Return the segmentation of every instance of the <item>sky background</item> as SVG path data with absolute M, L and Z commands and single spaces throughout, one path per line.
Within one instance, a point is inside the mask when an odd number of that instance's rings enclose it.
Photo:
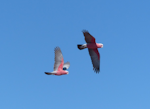
M 123 0 L 125 1 L 117 0 L 35 0 L 1 0 L 0 3 L 0 109 L 150 109 L 150 30 L 150 0 Z M 104 43 L 104 48 L 98 48 L 101 56 L 100 73 L 98 74 L 94 73 L 90 57 L 87 49 L 82 50 L 78 50 L 77 44 L 84 44 L 85 42 L 82 32 L 83 28 L 87 30 L 96 38 L 96 43 Z M 45 71 L 49 72 L 53 71 L 54 57 L 54 47 L 59 46 L 63 54 L 64 62 L 69 61 L 71 65 L 69 69 L 69 75 L 57 76 L 51 76 L 43 74 Z

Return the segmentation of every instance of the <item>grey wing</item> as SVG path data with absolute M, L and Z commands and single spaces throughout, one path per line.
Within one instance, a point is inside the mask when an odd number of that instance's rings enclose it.
M 54 67 L 54 71 L 57 71 L 58 68 L 63 61 L 63 56 L 61 51 L 59 47 L 56 47 L 55 50 L 55 60 Z
M 65 64 L 64 62 L 63 69 L 63 70 L 67 70 L 70 66 L 70 62 L 66 62 Z
M 93 70 L 97 73 L 101 72 L 100 71 L 100 55 L 97 49 L 88 49 L 91 59 L 93 66 Z
M 81 32 L 83 32 L 85 39 L 86 42 L 89 43 L 95 43 L 95 39 L 88 31 L 84 30 Z

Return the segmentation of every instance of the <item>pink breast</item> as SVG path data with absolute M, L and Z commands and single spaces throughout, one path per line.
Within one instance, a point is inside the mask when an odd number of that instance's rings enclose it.
M 67 72 L 63 70 L 61 70 L 59 71 L 56 72 L 58 73 L 54 74 L 59 76 L 62 75 L 67 74 Z
M 101 48 L 101 45 L 97 43 L 89 43 L 91 44 L 87 44 L 87 48 L 93 49 L 97 48 Z

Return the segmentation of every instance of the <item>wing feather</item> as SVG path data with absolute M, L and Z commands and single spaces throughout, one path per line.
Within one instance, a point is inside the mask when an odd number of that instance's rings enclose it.
M 54 71 L 57 71 L 59 67 L 61 69 L 64 67 L 62 65 L 64 64 L 63 57 L 62 53 L 59 47 L 56 47 L 55 50 L 55 60 L 54 67 Z
M 64 62 L 63 69 L 66 70 L 70 67 L 70 62 L 66 62 L 65 64 Z
M 85 41 L 88 43 L 95 43 L 95 39 L 88 31 L 84 30 L 83 29 L 84 38 L 85 36 Z
M 93 66 L 93 70 L 97 73 L 101 72 L 100 71 L 100 55 L 97 49 L 88 49 L 90 57 L 91 57 L 91 59 Z

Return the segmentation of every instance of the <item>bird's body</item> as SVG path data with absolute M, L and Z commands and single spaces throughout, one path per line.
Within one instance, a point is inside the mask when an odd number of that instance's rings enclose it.
M 69 73 L 68 71 L 61 70 L 59 71 L 47 72 L 45 72 L 45 74 L 50 75 L 55 75 L 60 76 L 61 75 L 65 75 Z
M 77 45 L 80 50 L 87 48 L 88 48 L 89 54 L 91 58 L 93 66 L 93 69 L 96 73 L 100 71 L 100 55 L 97 48 L 102 48 L 103 46 L 104 45 L 100 43 L 96 43 L 95 38 L 91 35 L 90 34 L 88 31 L 83 31 L 84 36 L 85 38 L 85 42 L 86 40 L 87 44 L 79 45 Z
M 70 64 L 69 62 L 64 63 L 64 61 L 63 56 L 59 47 L 56 47 L 55 50 L 55 57 L 54 70 L 53 72 L 45 72 L 45 74 L 50 75 L 57 75 L 57 76 L 69 74 L 69 72 L 65 70 L 67 70 L 69 68 Z
M 91 49 L 102 48 L 103 46 L 103 44 L 99 43 L 87 43 L 89 44 L 78 45 L 78 48 L 81 49 L 87 48 Z

